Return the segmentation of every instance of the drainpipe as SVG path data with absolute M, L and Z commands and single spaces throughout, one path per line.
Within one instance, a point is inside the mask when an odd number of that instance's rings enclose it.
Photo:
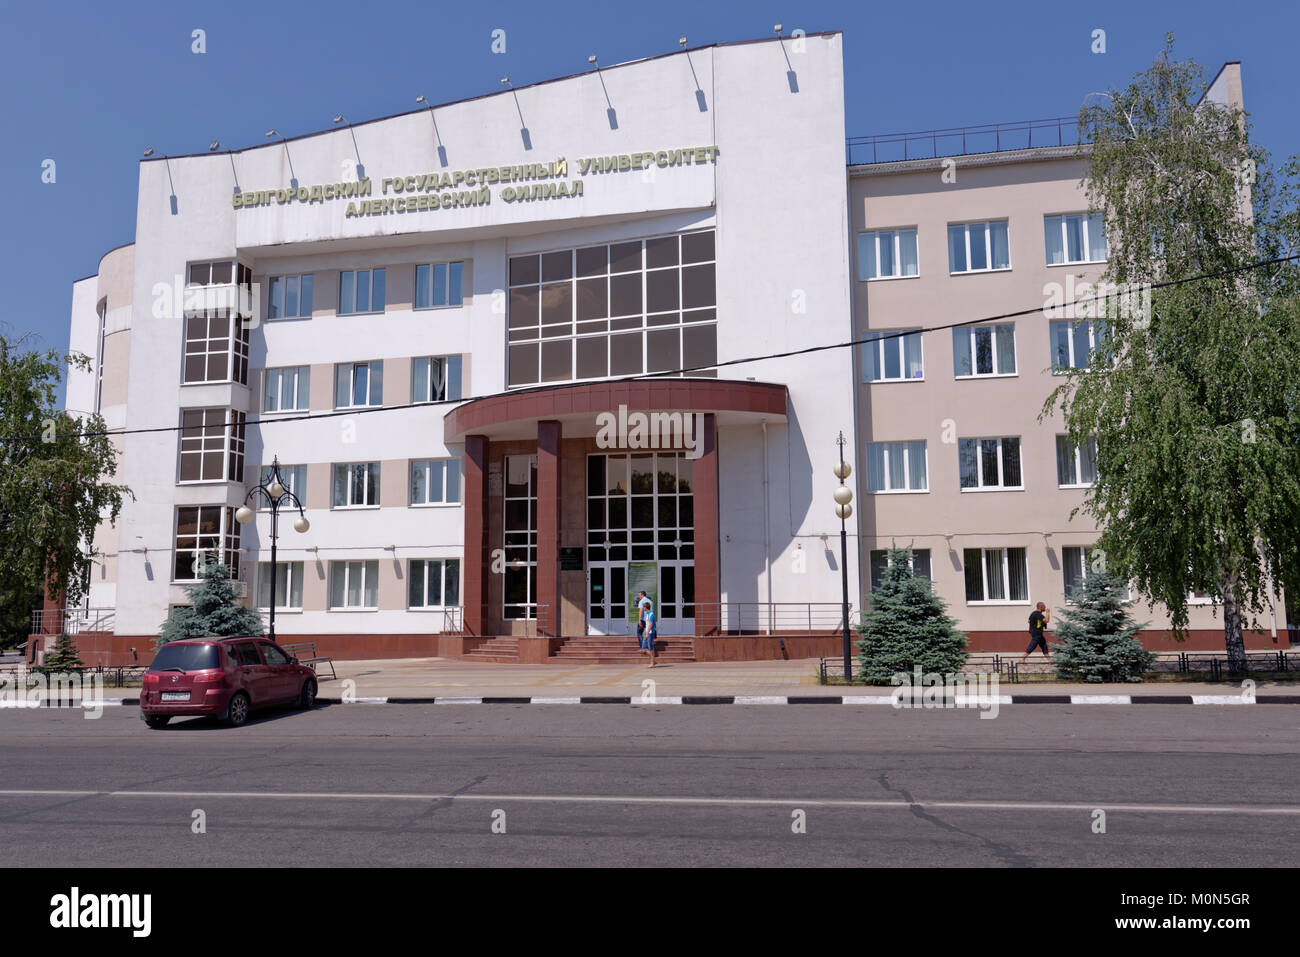
M 770 536 L 770 504 L 768 466 L 768 437 L 767 422 L 765 418 L 761 423 L 763 440 L 762 445 L 762 475 L 764 514 L 764 539 L 765 579 L 767 595 L 768 620 L 765 631 L 770 634 L 771 630 L 772 600 Z

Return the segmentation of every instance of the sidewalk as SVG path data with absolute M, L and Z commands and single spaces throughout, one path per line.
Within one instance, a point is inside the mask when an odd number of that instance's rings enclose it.
M 672 663 L 649 668 L 644 665 L 520 665 L 436 658 L 336 661 L 337 681 L 326 677 L 319 682 L 319 698 L 325 702 L 339 702 L 347 692 L 356 700 L 491 698 L 532 699 L 625 698 L 821 698 L 871 697 L 889 699 L 894 687 L 819 685 L 816 678 L 818 660 Z M 1135 684 L 1000 683 L 995 693 L 1005 698 L 1126 697 L 1185 699 L 1190 696 L 1240 699 L 1242 690 L 1240 682 L 1193 682 L 1151 681 Z M 1300 702 L 1300 673 L 1295 682 L 1255 681 L 1255 695 L 1295 697 Z M 133 701 L 139 697 L 139 688 L 104 688 L 105 698 Z M 991 694 L 988 684 L 961 690 L 971 694 Z

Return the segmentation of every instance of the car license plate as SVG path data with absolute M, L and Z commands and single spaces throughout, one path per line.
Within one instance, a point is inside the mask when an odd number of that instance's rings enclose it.
M 188 701 L 190 698 L 190 691 L 182 692 L 163 692 L 160 699 L 165 702 L 170 701 Z

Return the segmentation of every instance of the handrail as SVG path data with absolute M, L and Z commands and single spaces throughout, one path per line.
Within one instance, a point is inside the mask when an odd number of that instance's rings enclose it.
M 74 608 L 41 609 L 32 612 L 31 636 L 56 636 L 62 634 L 74 635 L 84 632 L 112 631 L 115 621 L 115 609 L 103 607 L 97 608 Z
M 804 633 L 828 634 L 842 631 L 844 622 L 842 602 L 725 602 L 693 602 L 697 634 L 755 634 Z
M 846 138 L 846 152 L 848 165 L 861 165 L 915 159 L 924 159 L 1051 146 L 1073 146 L 1086 142 L 1079 128 L 1077 116 L 1071 116 L 864 136 Z M 1033 141 L 1037 130 L 1039 142 Z

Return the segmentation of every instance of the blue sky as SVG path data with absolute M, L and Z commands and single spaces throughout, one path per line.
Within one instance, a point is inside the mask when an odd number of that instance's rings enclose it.
M 72 281 L 95 272 L 101 254 L 134 238 L 137 162 L 146 146 L 171 155 L 204 151 L 213 138 L 234 149 L 262 142 L 270 126 L 289 136 L 326 128 L 337 111 L 355 121 L 412 109 L 420 92 L 436 103 L 496 91 L 505 73 L 518 85 L 585 70 L 591 52 L 606 64 L 672 51 L 683 33 L 693 46 L 772 35 L 772 27 L 844 30 L 847 132 L 862 135 L 1074 115 L 1086 94 L 1121 85 L 1152 61 L 1168 30 L 1176 34 L 1178 55 L 1198 60 L 1211 76 L 1225 60 L 1242 60 L 1245 97 L 1258 140 L 1278 158 L 1300 152 L 1295 54 L 1300 7 L 1291 1 L 1243 5 L 1203 2 L 976 3 L 772 2 L 556 2 L 440 4 L 389 0 L 383 4 L 262 2 L 18 3 L 0 0 L 0 89 L 4 90 L 6 145 L 0 152 L 0 178 L 7 186 L 0 238 L 0 330 L 8 336 L 34 330 L 44 347 L 66 349 Z M 492 53 L 492 30 L 505 29 L 506 53 Z M 1094 29 L 1106 30 L 1106 53 L 1091 52 Z M 194 29 L 206 31 L 206 53 L 191 52 Z M 43 162 L 55 160 L 55 183 L 42 183 Z

